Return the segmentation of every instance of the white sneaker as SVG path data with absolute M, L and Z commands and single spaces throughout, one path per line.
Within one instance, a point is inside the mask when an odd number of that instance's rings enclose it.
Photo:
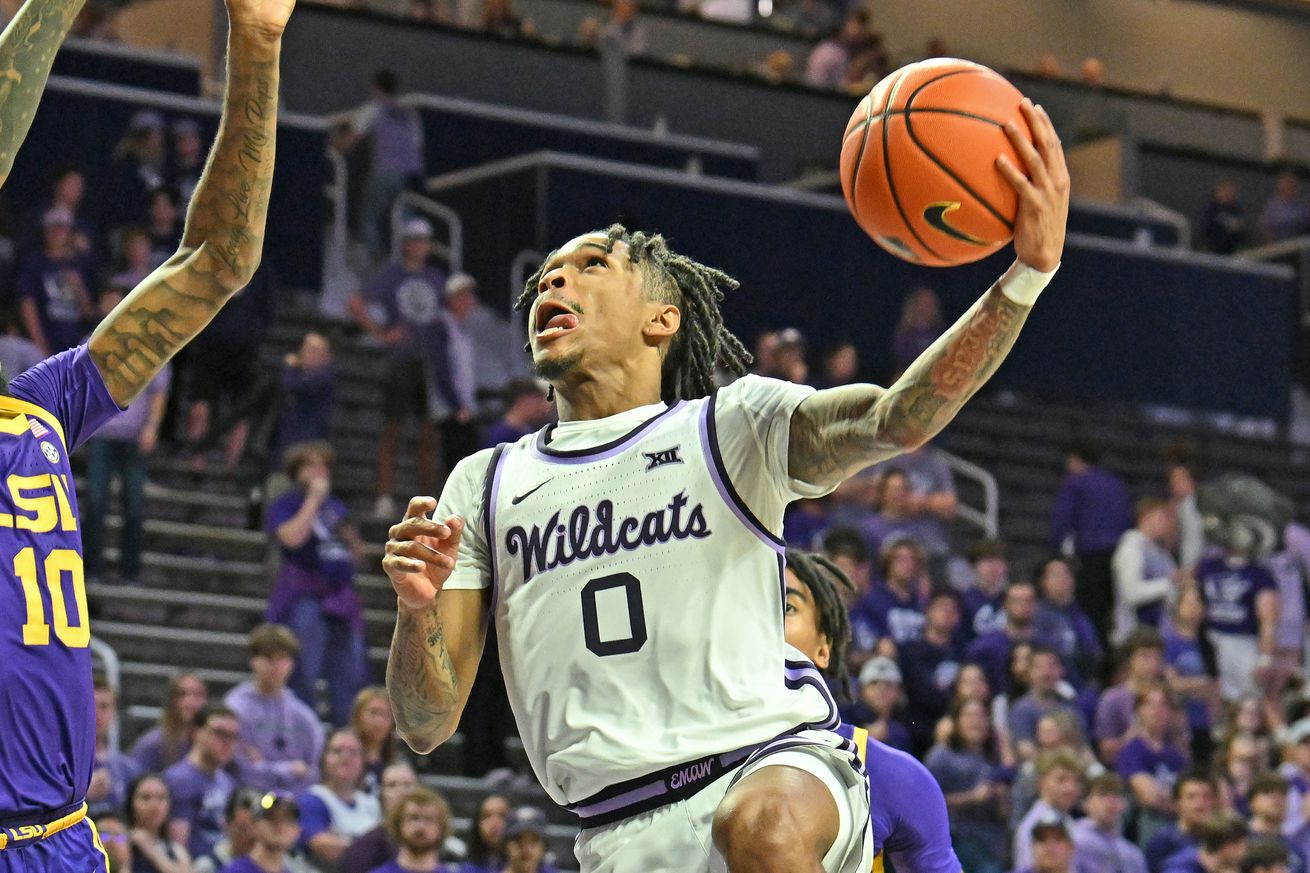
M 393 498 L 390 494 L 383 494 L 378 496 L 374 504 L 373 513 L 375 517 L 390 518 L 394 517 L 397 511 L 395 502 Z

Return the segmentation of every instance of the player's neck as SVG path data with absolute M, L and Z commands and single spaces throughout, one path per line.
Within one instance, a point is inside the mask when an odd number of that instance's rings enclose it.
M 560 421 L 596 420 L 662 401 L 659 372 L 654 373 L 623 369 L 571 380 L 568 384 L 556 385 L 556 403 Z

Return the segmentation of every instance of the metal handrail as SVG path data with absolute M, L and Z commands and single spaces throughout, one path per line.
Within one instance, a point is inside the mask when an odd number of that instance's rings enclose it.
M 955 475 L 978 482 L 983 491 L 983 505 L 981 509 L 961 503 L 957 504 L 957 517 L 980 528 L 988 538 L 997 538 L 999 530 L 999 488 L 995 476 L 983 467 L 944 450 L 934 449 Z
M 451 272 L 462 272 L 463 248 L 463 231 L 462 220 L 457 212 L 450 207 L 415 192 L 406 191 L 396 198 L 391 210 L 392 248 L 393 257 L 399 258 L 401 244 L 403 240 L 403 227 L 407 212 L 412 210 L 423 213 L 445 225 L 448 231 L 448 245 L 438 245 L 438 250 L 444 250 Z
M 90 636 L 89 645 L 93 658 L 99 659 L 105 680 L 118 698 L 121 686 L 121 670 L 120 661 L 115 651 L 109 644 L 95 636 Z M 119 721 L 117 717 L 109 730 L 108 743 L 110 754 L 117 754 L 120 748 Z

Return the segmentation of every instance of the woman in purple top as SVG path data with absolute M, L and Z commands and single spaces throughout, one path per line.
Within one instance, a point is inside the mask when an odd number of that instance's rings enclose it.
M 507 799 L 499 794 L 490 794 L 483 798 L 471 823 L 468 841 L 468 860 L 459 867 L 458 873 L 501 873 L 505 863 L 504 852 L 504 834 L 511 807 Z
M 142 773 L 156 772 L 161 773 L 185 757 L 191 748 L 195 717 L 208 702 L 207 685 L 198 675 L 189 672 L 176 674 L 169 680 L 159 725 L 142 735 L 132 747 L 130 754 Z
M 979 701 L 965 700 L 956 705 L 948 717 L 951 724 L 948 739 L 930 749 L 925 759 L 925 765 L 943 791 L 949 813 L 953 846 L 965 869 L 973 873 L 999 873 L 1007 842 L 1001 805 L 1006 788 L 995 780 L 998 764 L 987 707 Z
M 1158 830 L 1174 818 L 1173 785 L 1189 763 L 1183 754 L 1166 741 L 1167 731 L 1176 714 L 1177 705 L 1166 684 L 1158 683 L 1147 688 L 1138 694 L 1135 709 L 1136 717 L 1135 734 L 1119 752 L 1115 763 L 1117 771 L 1129 786 L 1137 807 L 1138 840 L 1144 844 Z
M 1194 586 L 1181 591 L 1171 611 L 1171 622 L 1166 622 L 1162 632 L 1164 643 L 1165 677 L 1170 687 L 1182 702 L 1191 734 L 1192 760 L 1202 761 L 1209 760 L 1213 745 L 1211 731 L 1219 703 L 1217 684 L 1214 677 L 1216 669 L 1213 649 L 1200 631 L 1204 617 L 1204 603 Z
M 161 777 L 155 774 L 146 774 L 133 781 L 129 788 L 125 811 L 131 852 L 131 873 L 191 873 L 191 859 L 184 847 L 168 839 L 166 832 L 171 809 L 169 789 Z

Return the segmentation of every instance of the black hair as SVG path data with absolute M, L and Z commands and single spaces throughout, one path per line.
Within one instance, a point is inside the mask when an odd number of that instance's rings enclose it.
M 815 602 L 819 631 L 829 639 L 831 651 L 828 667 L 823 672 L 847 696 L 850 680 L 847 658 L 852 633 L 848 612 L 841 598 L 841 589 L 854 592 L 854 586 L 838 566 L 821 554 L 788 548 L 785 554 L 786 565 L 809 590 Z
M 1279 839 L 1268 837 L 1260 837 L 1251 841 L 1240 863 L 1240 873 L 1254 873 L 1258 871 L 1288 865 L 1289 861 L 1289 854 L 1285 844 Z
M 373 86 L 380 92 L 389 96 L 395 95 L 398 91 L 399 87 L 399 83 L 397 75 L 390 69 L 381 69 L 374 73 L 372 82 Z
M 830 529 L 823 537 L 821 543 L 822 549 L 831 560 L 840 557 L 847 557 L 858 563 L 865 563 L 870 559 L 867 542 L 861 534 L 853 528 L 845 526 L 840 526 Z
M 1092 465 L 1099 463 L 1102 454 L 1100 445 L 1090 438 L 1079 436 L 1068 440 L 1062 443 L 1061 450 L 1067 456 L 1071 456 L 1080 460 L 1087 464 Z
M 619 241 L 628 245 L 630 262 L 642 268 L 649 297 L 678 305 L 682 314 L 682 325 L 670 344 L 662 365 L 662 398 L 666 403 L 706 396 L 715 390 L 715 368 L 720 365 L 736 375 L 744 374 L 753 358 L 740 340 L 726 328 L 720 306 L 725 290 L 735 290 L 740 284 L 724 272 L 708 267 L 671 250 L 662 235 L 629 230 L 621 224 L 613 224 L 603 232 L 609 253 Z M 529 279 L 515 305 L 516 310 L 526 309 L 538 293 L 538 286 L 546 273 L 544 263 Z
M 508 798 L 504 795 L 494 791 L 482 797 L 478 803 L 469 824 L 469 835 L 466 841 L 468 848 L 468 861 L 477 864 L 485 864 L 490 861 L 497 859 L 501 853 L 501 849 L 490 845 L 484 840 L 480 827 L 480 822 L 483 810 L 488 801 L 494 798 L 499 798 L 509 803 Z
M 129 783 L 124 798 L 124 822 L 128 829 L 135 829 L 138 825 L 134 808 L 134 799 L 139 787 L 148 780 L 155 780 L 164 786 L 168 792 L 171 805 L 171 790 L 160 773 L 148 772 L 138 775 Z M 161 838 L 166 838 L 170 817 L 166 816 L 155 835 Z

